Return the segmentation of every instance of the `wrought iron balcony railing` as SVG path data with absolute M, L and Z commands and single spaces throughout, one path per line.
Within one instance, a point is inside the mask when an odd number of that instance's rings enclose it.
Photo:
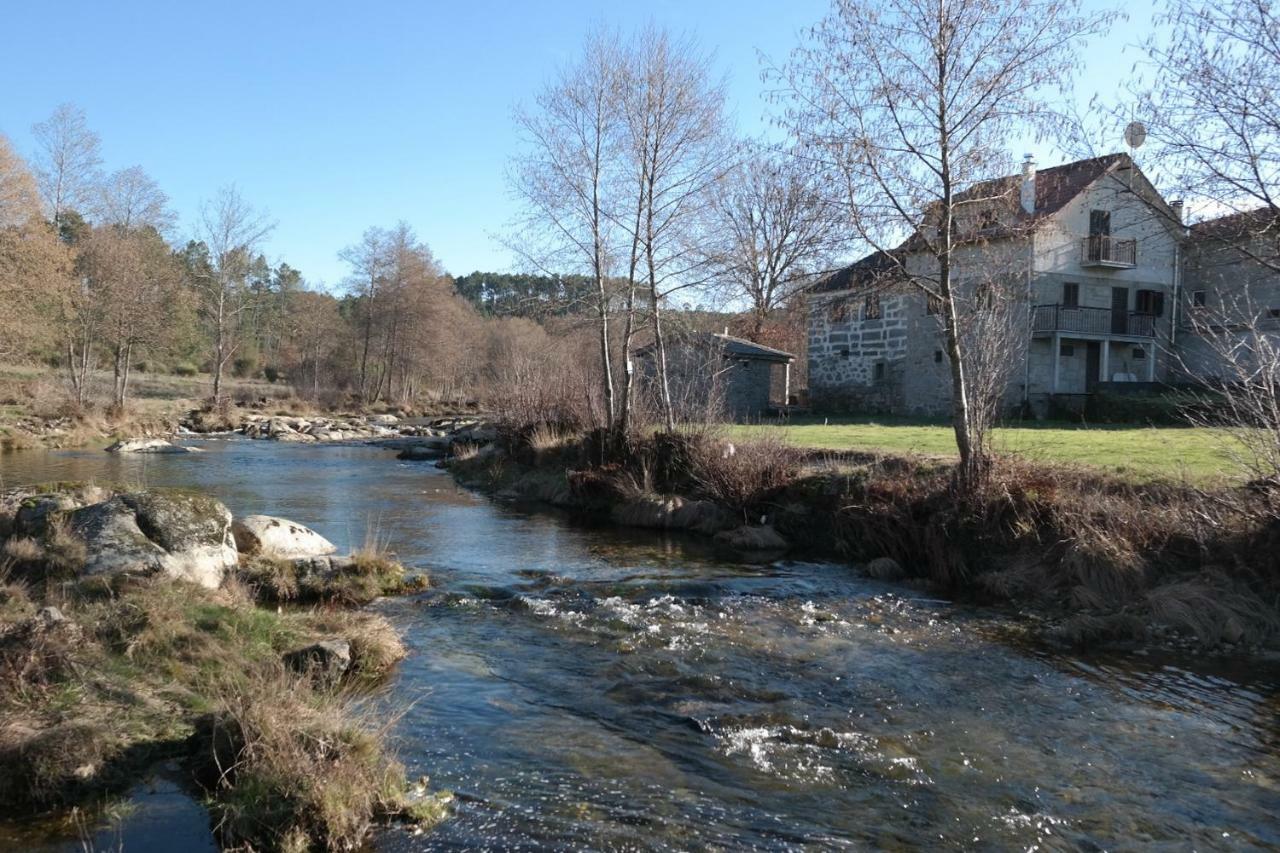
M 1139 337 L 1155 337 L 1155 314 L 1103 308 L 1054 305 L 1034 305 L 1032 319 L 1034 332 L 1071 332 L 1102 335 L 1119 335 Z
M 1122 239 L 1101 235 L 1092 235 L 1081 239 L 1081 264 L 1087 266 L 1098 266 L 1122 268 L 1136 267 L 1137 241 L 1133 239 Z

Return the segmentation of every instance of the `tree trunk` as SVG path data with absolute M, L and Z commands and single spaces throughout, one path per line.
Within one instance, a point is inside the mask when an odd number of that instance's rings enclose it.
M 122 341 L 117 343 L 114 350 L 113 367 L 113 404 L 118 409 L 122 409 L 123 403 L 124 345 Z
M 956 300 L 951 284 L 951 255 L 953 248 L 953 191 L 950 158 L 951 141 L 945 92 L 948 69 L 945 55 L 941 51 L 937 59 L 939 75 L 938 115 L 942 214 L 939 230 L 940 250 L 938 254 L 939 274 L 938 288 L 943 304 L 946 347 L 950 364 L 952 403 L 952 419 L 959 457 L 959 479 L 962 487 L 968 489 L 976 485 L 978 470 L 982 465 L 980 449 L 974 446 L 963 345 L 960 339 Z
M 122 413 L 125 409 L 127 404 L 128 388 L 131 372 L 131 364 L 132 344 L 127 344 L 125 348 L 123 371 L 118 406 Z

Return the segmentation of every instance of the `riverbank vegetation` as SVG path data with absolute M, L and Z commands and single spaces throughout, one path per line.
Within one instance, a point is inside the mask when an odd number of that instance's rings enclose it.
M 602 445 L 600 432 L 561 439 L 552 451 L 535 447 L 526 429 L 509 432 L 502 449 L 454 460 L 450 467 L 463 481 L 509 497 L 545 501 L 626 524 L 710 535 L 730 549 L 773 555 L 784 552 L 849 562 L 873 577 L 922 584 L 933 592 L 974 601 L 1009 605 L 1038 614 L 1038 631 L 1044 638 L 1077 645 L 1149 643 L 1178 638 L 1209 648 L 1253 648 L 1280 644 L 1280 565 L 1277 561 L 1276 492 L 1266 486 L 1226 486 L 1208 490 L 1164 479 L 1137 480 L 999 455 L 988 484 L 979 491 L 957 490 L 952 460 L 916 456 L 803 450 L 770 438 L 742 442 L 705 430 L 638 438 L 624 451 Z
M 87 550 L 70 529 L 53 520 L 39 538 L 13 535 L 13 518 L 0 517 L 0 795 L 11 818 L 76 807 L 89 808 L 125 788 L 162 758 L 183 762 L 208 803 L 220 842 L 226 847 L 266 850 L 349 849 L 363 840 L 376 820 L 403 820 L 421 824 L 441 819 L 444 799 L 410 783 L 388 746 L 388 731 L 396 716 L 373 704 L 366 691 L 379 683 L 406 652 L 396 630 L 380 615 L 330 606 L 319 609 L 258 607 L 256 590 L 234 573 L 216 590 L 164 576 L 82 576 Z M 404 570 L 384 557 L 367 555 L 358 564 L 362 578 L 402 577 Z M 357 596 L 330 595 L 325 600 L 339 603 Z

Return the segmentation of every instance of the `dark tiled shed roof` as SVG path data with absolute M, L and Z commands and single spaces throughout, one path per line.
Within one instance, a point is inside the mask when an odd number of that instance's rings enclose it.
M 721 342 L 725 352 L 737 357 L 751 358 L 779 362 L 787 362 L 796 359 L 793 354 L 744 339 L 716 332 L 713 337 Z

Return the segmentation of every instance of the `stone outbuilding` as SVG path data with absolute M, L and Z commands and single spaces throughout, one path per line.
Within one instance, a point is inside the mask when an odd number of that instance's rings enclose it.
M 689 410 L 690 415 L 702 414 L 697 408 L 740 422 L 756 420 L 787 406 L 790 396 L 790 368 L 795 359 L 793 354 L 724 333 L 688 332 L 668 336 L 666 347 L 669 378 L 676 407 Z M 649 377 L 655 376 L 654 346 L 650 344 L 637 352 Z

